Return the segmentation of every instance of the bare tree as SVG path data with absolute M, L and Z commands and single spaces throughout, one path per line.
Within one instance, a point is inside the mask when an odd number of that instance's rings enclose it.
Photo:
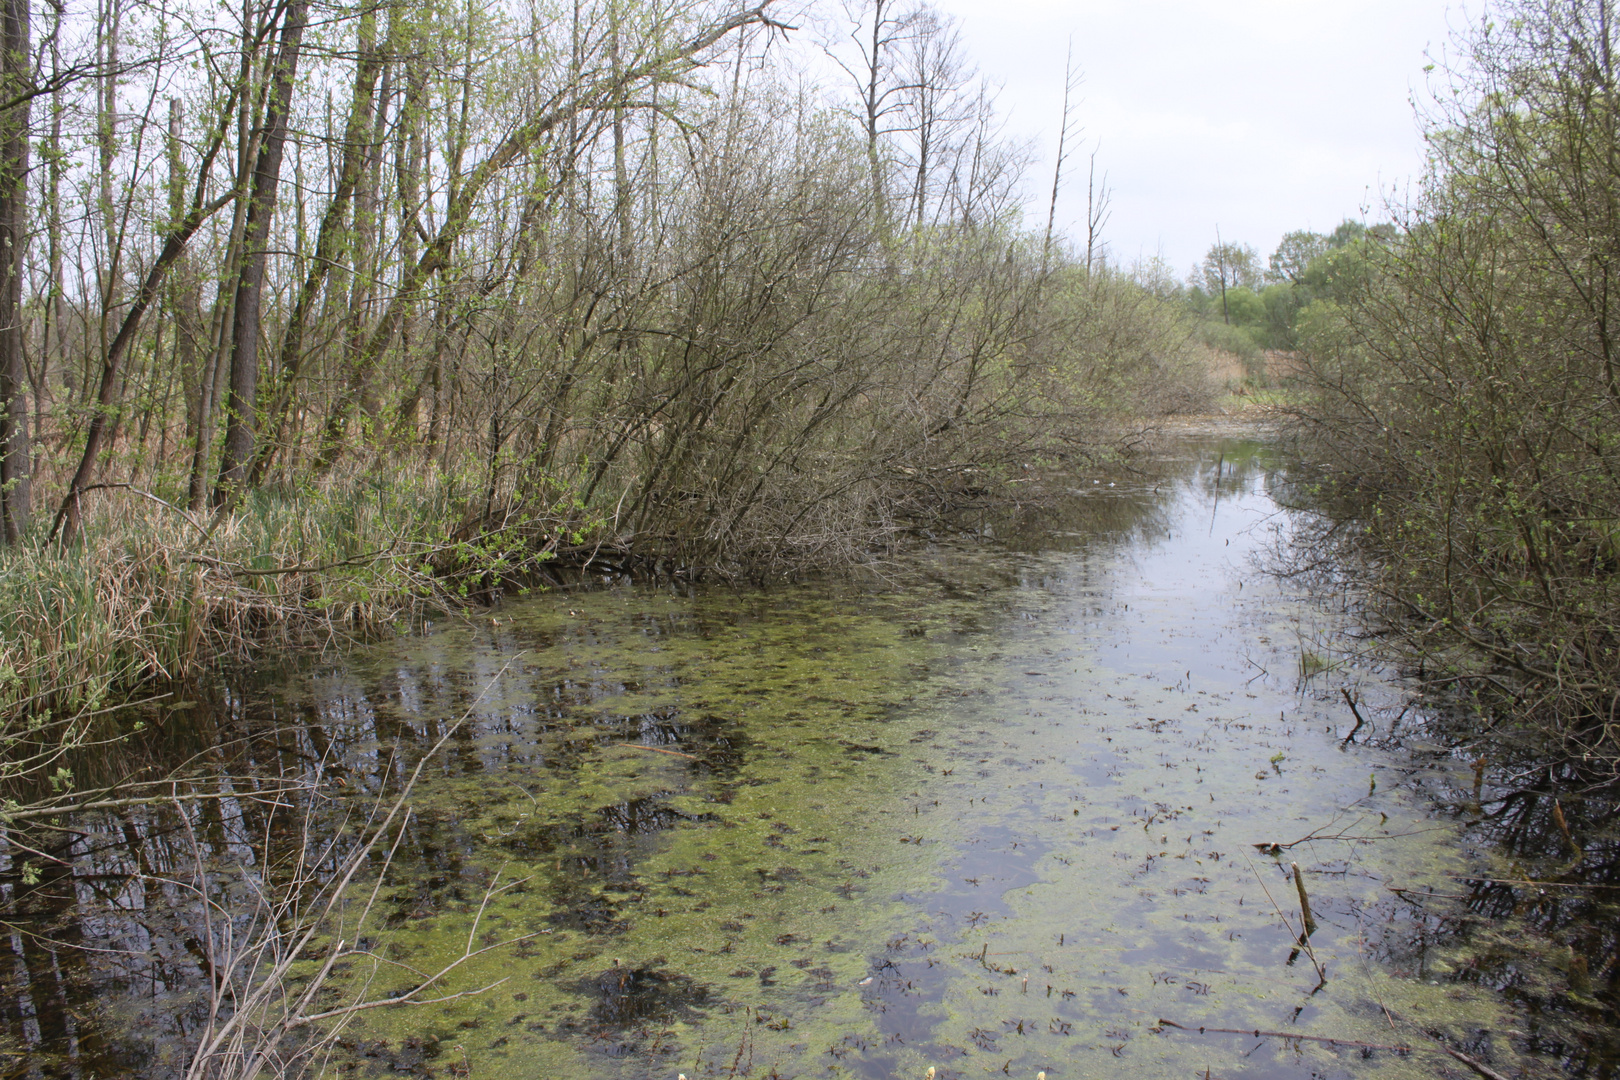
M 912 179 L 907 199 L 906 224 L 920 227 L 929 223 L 931 203 L 939 206 L 939 174 L 946 172 L 953 157 L 961 151 L 961 136 L 974 116 L 974 102 L 963 90 L 977 74 L 964 57 L 960 36 L 951 18 L 930 7 L 919 7 L 912 17 L 912 31 L 903 54 L 901 84 L 910 90 L 902 98 L 900 133 L 909 152 Z
M 1045 234 L 1043 242 L 1043 269 L 1047 266 L 1054 234 L 1056 208 L 1066 157 L 1066 144 L 1072 134 L 1078 134 L 1074 127 L 1072 99 L 1083 78 L 1082 74 L 1074 68 L 1071 37 L 1066 55 L 1064 92 L 1062 103 L 1062 117 L 1050 196 Z
M 845 28 L 842 39 L 830 42 L 824 47 L 827 54 L 845 73 L 859 90 L 858 120 L 862 129 L 868 166 L 870 195 L 881 228 L 888 233 L 893 225 L 888 186 L 888 139 L 898 127 L 915 84 L 907 80 L 899 61 L 899 51 L 915 34 L 918 8 L 905 6 L 907 0 L 844 0 Z M 843 40 L 854 44 L 855 56 L 846 56 Z
M 1112 193 L 1109 187 L 1106 171 L 1099 180 L 1097 173 L 1097 155 L 1100 150 L 1100 145 L 1094 149 L 1089 159 L 1087 194 L 1085 265 L 1088 273 L 1099 263 L 1106 259 L 1106 247 L 1102 237 L 1103 230 L 1111 216 L 1111 203 Z

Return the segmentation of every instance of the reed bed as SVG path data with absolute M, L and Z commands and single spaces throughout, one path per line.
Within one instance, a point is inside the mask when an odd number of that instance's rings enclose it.
M 246 660 L 263 647 L 349 642 L 408 625 L 430 607 L 442 608 L 486 597 L 503 585 L 522 580 L 555 555 L 559 541 L 581 542 L 590 528 L 575 504 L 551 487 L 491 497 L 465 476 L 429 468 L 352 473 L 295 490 L 259 490 L 227 514 L 194 515 L 153 493 L 125 485 L 104 487 L 84 497 L 86 525 L 80 541 L 65 548 L 41 539 L 0 552 L 0 711 L 8 737 L 72 715 L 87 715 L 139 687 L 185 684 L 211 665 Z

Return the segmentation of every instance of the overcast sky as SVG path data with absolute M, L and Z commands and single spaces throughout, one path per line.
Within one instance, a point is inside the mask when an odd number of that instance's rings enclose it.
M 1003 86 L 1000 99 L 1011 133 L 1037 141 L 1048 186 L 1061 108 L 1065 48 L 1072 34 L 1076 64 L 1085 72 L 1078 114 L 1088 149 L 1101 139 L 1099 162 L 1113 190 L 1113 215 L 1104 236 L 1119 262 L 1162 252 L 1180 276 L 1199 259 L 1216 237 L 1250 244 L 1266 257 L 1284 232 L 1302 227 L 1326 232 L 1346 217 L 1382 220 L 1383 195 L 1417 175 L 1423 148 L 1411 101 L 1426 96 L 1425 64 L 1441 58 L 1468 15 L 1454 0 L 934 0 L 958 19 L 967 52 L 983 74 Z M 1058 212 L 1059 225 L 1077 226 L 1084 216 L 1084 168 L 1078 164 Z

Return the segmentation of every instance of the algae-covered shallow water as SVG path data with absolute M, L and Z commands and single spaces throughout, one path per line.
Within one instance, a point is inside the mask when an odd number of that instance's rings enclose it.
M 414 789 L 411 815 L 362 945 L 387 963 L 356 959 L 341 969 L 327 1002 L 388 998 L 473 948 L 442 993 L 488 988 L 441 1004 L 367 1010 L 349 1019 L 325 1067 L 328 1075 L 424 1074 L 538 1078 L 775 1077 L 1035 1077 L 1294 1077 L 1466 1075 L 1407 1019 L 1503 1069 L 1517 1068 L 1516 1016 L 1491 988 L 1452 976 L 1441 906 L 1470 864 L 1456 824 L 1434 813 L 1431 788 L 1472 779 L 1464 760 L 1365 746 L 1344 693 L 1384 732 L 1405 707 L 1403 693 L 1317 643 L 1339 617 L 1256 569 L 1290 526 L 1268 493 L 1281 468 L 1260 442 L 1204 435 L 1178 443 L 1143 471 L 1071 476 L 1058 504 L 849 580 L 759 588 L 606 584 L 594 590 L 542 595 L 277 679 L 241 710 L 276 717 L 279 753 L 301 758 L 356 807 L 403 774 L 463 716 Z M 129 1074 L 162 1072 L 196 1002 L 194 943 L 125 968 L 100 1008 L 129 1030 L 100 1044 Z M 128 916 L 81 930 L 96 948 L 139 937 Z M 1370 1046 L 1187 1031 L 1201 1026 L 1321 1036 Z M 1319 926 L 1300 952 L 1297 862 Z M 156 894 L 122 902 L 126 912 L 159 906 Z

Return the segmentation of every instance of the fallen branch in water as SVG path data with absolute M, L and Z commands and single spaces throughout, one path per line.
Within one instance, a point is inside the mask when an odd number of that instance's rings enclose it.
M 639 744 L 619 743 L 615 746 L 627 748 L 650 751 L 684 758 L 692 760 L 698 760 L 697 756 L 683 752 Z
M 1265 854 L 1278 855 L 1294 847 L 1316 841 L 1369 842 L 1403 837 L 1439 830 L 1439 827 L 1408 830 L 1400 833 L 1358 834 L 1349 831 L 1370 818 L 1371 814 L 1364 814 L 1338 832 L 1332 834 L 1327 831 L 1339 823 L 1340 817 L 1336 816 L 1329 824 L 1293 841 L 1285 843 L 1271 841 L 1252 843 L 1253 847 Z
M 1378 1044 L 1345 1039 L 1254 1029 L 1236 1029 L 1207 1027 L 1201 1026 L 1194 1028 L 1159 1017 L 1157 1023 L 1161 1026 L 1202 1034 L 1231 1034 L 1262 1038 L 1268 1037 L 1310 1041 L 1320 1044 L 1409 1053 L 1422 1048 L 1400 1045 Z
M 1471 1069 L 1488 1080 L 1508 1080 L 1503 1074 L 1493 1069 L 1469 1055 L 1455 1049 L 1435 1039 L 1438 1049 Z
M 1453 1048 L 1444 1042 L 1439 1036 L 1384 1006 L 1384 1010 L 1391 1019 L 1410 1024 L 1434 1043 L 1438 1051 L 1444 1053 L 1463 1064 L 1487 1080 L 1508 1080 L 1505 1076 L 1477 1059 Z
M 1341 749 L 1348 745 L 1365 724 L 1365 720 L 1360 712 L 1354 699 L 1347 688 L 1341 687 L 1340 691 L 1356 720 L 1355 726 L 1341 744 Z
M 1471 881 L 1537 888 L 1592 889 L 1597 890 L 1620 889 L 1620 885 L 1596 883 L 1583 883 L 1555 882 L 1525 878 L 1517 880 L 1492 878 L 1475 875 L 1451 875 L 1445 875 L 1457 881 Z M 1409 889 L 1392 889 L 1391 891 L 1413 892 L 1417 890 Z
M 1488 1080 L 1508 1080 L 1504 1075 L 1469 1055 L 1448 1046 L 1431 1033 L 1423 1032 L 1435 1043 L 1434 1047 L 1382 1044 L 1345 1039 L 1276 1031 L 1206 1027 L 1193 1028 L 1160 1017 L 1157 1022 L 1161 1026 L 1202 1034 L 1232 1034 L 1260 1038 L 1274 1038 L 1309 1041 L 1319 1044 L 1408 1053 L 1419 1051 L 1445 1054 L 1460 1062 Z

